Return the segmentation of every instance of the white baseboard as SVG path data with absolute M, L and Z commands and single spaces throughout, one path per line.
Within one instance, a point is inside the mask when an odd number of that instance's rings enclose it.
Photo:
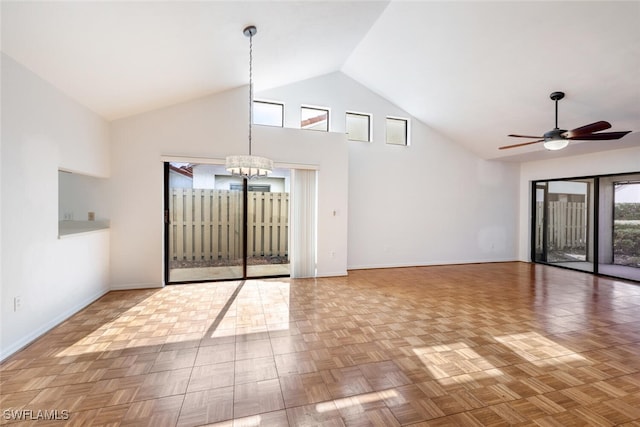
M 513 258 L 503 259 L 473 260 L 474 261 L 466 260 L 454 260 L 430 262 L 418 263 L 403 263 L 381 264 L 369 264 L 348 266 L 348 270 L 370 269 L 387 268 L 421 267 L 431 266 L 448 265 L 476 264 L 483 263 L 520 262 L 520 260 Z
M 345 271 L 333 272 L 325 272 L 316 275 L 317 278 L 324 277 L 331 277 L 346 276 L 348 275 L 348 271 L 344 270 Z
M 161 288 L 163 287 L 163 284 L 155 283 L 135 283 L 133 284 L 129 284 L 111 285 L 110 289 L 111 291 L 130 290 L 148 289 Z

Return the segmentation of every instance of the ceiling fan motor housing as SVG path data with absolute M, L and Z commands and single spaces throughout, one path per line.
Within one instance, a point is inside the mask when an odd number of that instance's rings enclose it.
M 543 135 L 545 141 L 560 139 L 562 139 L 566 138 L 562 135 L 567 132 L 567 130 L 555 128 L 555 129 L 551 130 L 547 132 Z

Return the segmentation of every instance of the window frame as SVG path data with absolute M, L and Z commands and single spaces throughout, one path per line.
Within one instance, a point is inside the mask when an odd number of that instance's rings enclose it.
M 615 215 L 615 188 L 613 184 L 624 181 L 635 181 L 640 174 L 640 170 L 627 172 L 621 172 L 609 174 L 539 179 L 529 181 L 529 210 L 530 214 L 529 231 L 529 260 L 534 263 L 554 266 L 558 268 L 568 269 L 598 276 L 606 276 L 624 280 L 634 281 L 640 283 L 640 277 L 632 272 L 628 275 L 624 269 L 636 267 L 628 267 L 613 263 Z M 536 207 L 537 197 L 536 190 L 553 181 L 578 181 L 580 180 L 593 180 L 593 202 L 588 208 L 593 220 L 592 239 L 593 253 L 592 259 L 585 261 L 593 266 L 589 269 L 576 268 L 564 263 L 557 263 L 549 262 L 543 257 L 538 257 L 536 250 L 536 228 L 540 224 Z M 542 235 L 544 239 L 548 238 L 547 232 L 543 230 Z M 620 270 L 612 270 L 610 266 L 620 266 Z M 543 210 L 542 222 L 547 216 Z M 545 240 L 542 245 L 547 245 Z
M 372 142 L 373 140 L 372 135 L 373 137 L 373 114 L 369 113 L 350 111 L 345 111 L 345 132 L 347 136 L 347 140 L 351 141 L 364 142 Z M 349 136 L 347 122 L 349 115 L 363 117 L 367 117 L 368 121 L 367 132 L 367 140 L 359 139 L 351 139 Z
M 385 143 L 389 145 L 402 146 L 408 147 L 410 144 L 410 122 L 409 118 L 397 116 L 386 116 L 385 121 Z M 405 123 L 405 127 L 404 144 L 398 144 L 390 142 L 389 143 L 388 122 L 389 120 L 402 121 Z
M 330 130 L 331 109 L 328 107 L 314 105 L 302 104 L 300 107 L 300 129 L 305 130 L 309 130 L 323 132 L 329 132 Z M 315 129 L 303 127 L 302 112 L 303 109 L 316 110 L 321 111 L 325 111 L 327 116 L 326 125 L 326 129 Z
M 260 99 L 254 99 L 253 102 L 252 107 L 254 110 L 252 113 L 253 122 L 252 125 L 268 126 L 275 127 L 284 127 L 285 119 L 284 114 L 285 116 L 285 106 L 284 102 Z M 281 107 L 280 123 L 279 125 L 262 123 L 255 123 L 255 103 L 262 104 L 276 105 Z

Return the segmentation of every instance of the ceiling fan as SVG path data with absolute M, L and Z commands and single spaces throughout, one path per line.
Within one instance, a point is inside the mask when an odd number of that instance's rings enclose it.
M 499 150 L 519 147 L 534 144 L 540 142 L 544 142 L 545 149 L 552 150 L 558 150 L 566 147 L 571 140 L 612 140 L 619 139 L 632 131 L 605 132 L 595 133 L 611 128 L 611 124 L 605 121 L 600 121 L 576 128 L 569 131 L 558 128 L 558 101 L 564 98 L 565 94 L 562 92 L 554 92 L 549 96 L 555 103 L 555 128 L 547 132 L 542 136 L 534 136 L 511 134 L 507 136 L 511 137 L 524 138 L 535 138 L 536 140 L 523 143 L 508 145 L 499 147 Z

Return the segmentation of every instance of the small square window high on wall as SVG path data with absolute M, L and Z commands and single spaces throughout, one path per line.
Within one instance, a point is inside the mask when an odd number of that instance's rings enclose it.
M 371 140 L 371 114 L 347 112 L 346 115 L 346 127 L 345 125 L 348 140 L 370 142 Z
M 315 107 L 310 107 L 302 106 L 301 109 L 301 121 L 300 128 L 303 129 L 323 131 L 328 132 L 329 130 L 329 110 L 327 109 Z
M 393 117 L 386 117 L 386 143 L 394 145 L 401 145 L 408 146 L 408 119 Z
M 273 102 L 253 100 L 253 124 L 283 127 L 284 119 L 284 104 Z

